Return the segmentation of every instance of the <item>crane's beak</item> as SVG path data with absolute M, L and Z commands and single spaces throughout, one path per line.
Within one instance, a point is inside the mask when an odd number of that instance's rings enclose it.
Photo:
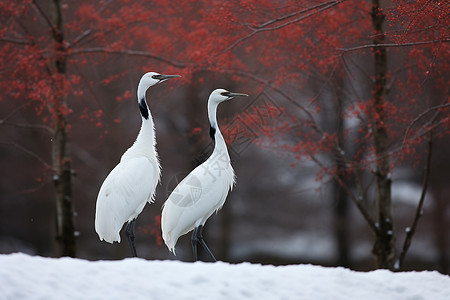
M 249 95 L 242 93 L 238 93 L 226 92 L 222 94 L 230 99 L 236 97 L 248 96 Z
M 168 75 L 158 74 L 160 75 L 155 75 L 154 78 L 158 80 L 160 80 L 160 82 L 161 82 L 168 79 L 174 78 L 181 77 L 180 75 Z

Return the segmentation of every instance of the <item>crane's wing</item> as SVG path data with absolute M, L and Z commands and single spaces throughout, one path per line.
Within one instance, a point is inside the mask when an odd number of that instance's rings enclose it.
M 234 182 L 234 173 L 232 167 L 228 164 L 219 169 L 209 166 L 204 163 L 196 168 L 179 183 L 168 198 L 163 207 L 161 223 L 163 238 L 170 251 L 174 252 L 174 248 L 178 238 L 182 235 L 190 231 L 196 226 L 204 224 L 211 214 L 221 208 L 225 201 L 226 197 Z
M 120 162 L 110 173 L 105 180 L 101 187 L 97 198 L 95 228 L 101 240 L 103 239 L 108 242 L 120 241 L 120 237 L 119 233 L 124 223 L 132 220 L 137 217 L 142 210 L 147 202 L 151 202 L 158 180 L 157 166 L 144 157 L 139 157 Z

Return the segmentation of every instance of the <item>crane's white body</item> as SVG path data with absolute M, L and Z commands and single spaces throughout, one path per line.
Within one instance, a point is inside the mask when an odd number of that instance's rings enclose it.
M 224 139 L 218 127 L 216 116 L 218 104 L 232 98 L 221 97 L 220 94 L 227 91 L 219 89 L 214 91 L 209 98 L 208 103 L 208 115 L 212 132 L 211 136 L 215 142 L 215 146 L 212 154 L 205 162 L 198 166 L 177 185 L 163 206 L 161 221 L 162 237 L 169 250 L 175 254 L 175 246 L 179 237 L 204 224 L 211 215 L 221 209 L 224 204 L 229 191 L 232 190 L 235 183 L 235 174 L 230 162 L 230 159 Z
M 156 143 L 154 125 L 152 117 L 145 98 L 146 90 L 151 86 L 169 78 L 180 77 L 177 75 L 163 75 L 152 72 L 148 72 L 142 77 L 139 83 L 137 92 L 138 102 L 142 118 L 142 126 L 135 142 L 122 156 L 120 162 L 109 174 L 101 186 L 97 199 L 95 221 L 95 229 L 100 239 L 110 243 L 122 241 L 119 233 L 124 223 L 133 221 L 142 211 L 146 203 L 152 203 L 154 200 L 156 186 L 160 179 L 160 166 L 156 148 Z
M 216 211 L 217 212 L 224 204 L 229 191 L 232 190 L 235 180 L 234 171 L 229 161 L 229 157 L 226 150 L 215 149 L 212 155 L 202 164 L 197 167 L 178 184 L 165 203 L 163 208 L 161 222 L 163 238 L 169 250 L 175 254 L 175 246 L 179 237 L 193 230 L 194 228 L 205 224 L 206 220 Z
M 142 125 L 141 130 L 135 142 L 122 156 L 120 162 L 109 174 L 103 183 L 98 194 L 96 210 L 95 227 L 100 239 L 112 243 L 116 241 L 120 243 L 121 239 L 119 233 L 124 224 L 133 220 L 141 213 L 146 203 L 152 203 L 154 199 L 156 186 L 160 178 L 160 166 L 155 146 L 153 123 L 146 120 Z

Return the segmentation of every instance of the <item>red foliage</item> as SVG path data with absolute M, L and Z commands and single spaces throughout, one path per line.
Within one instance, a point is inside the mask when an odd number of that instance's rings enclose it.
M 372 45 L 374 33 L 371 21 L 371 1 L 328 0 L 275 2 L 271 1 L 184 1 L 174 5 L 168 1 L 123 1 L 69 2 L 63 3 L 64 25 L 64 40 L 56 47 L 43 4 L 30 1 L 5 1 L 0 5 L 1 17 L 5 26 L 0 29 L 0 87 L 3 91 L 0 101 L 6 97 L 21 101 L 31 101 L 38 115 L 47 123 L 61 114 L 65 116 L 74 114 L 70 106 L 59 104 L 61 97 L 72 99 L 91 94 L 97 82 L 108 87 L 117 83 L 131 71 L 127 68 L 117 70 L 108 64 L 108 57 L 119 54 L 145 58 L 145 63 L 139 62 L 132 67 L 143 71 L 160 69 L 167 73 L 181 73 L 185 82 L 189 82 L 191 74 L 199 70 L 207 70 L 227 75 L 245 84 L 251 94 L 269 89 L 278 93 L 277 105 L 251 106 L 227 127 L 224 135 L 231 138 L 241 134 L 261 145 L 264 137 L 280 150 L 292 153 L 299 159 L 325 154 L 340 153 L 339 145 L 358 145 L 352 156 L 345 153 L 348 165 L 357 166 L 364 164 L 369 168 L 375 159 L 372 138 L 373 129 L 381 125 L 388 131 L 392 154 L 401 159 L 414 156 L 413 147 L 423 141 L 424 134 L 434 126 L 425 122 L 433 113 L 428 114 L 418 122 L 413 122 L 420 113 L 443 102 L 425 95 L 430 89 L 441 95 L 449 85 L 450 55 L 448 29 L 450 23 L 448 6 L 445 1 L 416 1 L 396 0 L 388 7 L 378 12 L 387 14 L 384 34 L 390 60 L 386 77 L 385 101 L 382 107 L 375 107 L 371 94 L 373 50 L 380 51 Z M 342 108 L 341 119 L 354 125 L 343 129 L 341 142 L 334 126 L 329 130 L 330 107 L 337 107 L 339 102 Z M 96 127 L 102 127 L 103 111 L 89 107 L 76 114 Z M 91 65 L 96 68 L 103 66 L 110 74 L 99 80 L 85 77 L 77 68 Z M 440 129 L 435 136 L 448 135 L 447 105 L 436 121 Z M 56 73 L 52 60 L 65 57 L 69 66 L 63 75 Z M 133 98 L 132 91 L 126 90 L 115 96 L 116 101 Z M 191 134 L 198 134 L 201 129 L 195 127 Z M 403 141 L 407 127 L 407 140 Z M 386 114 L 382 119 L 379 112 Z

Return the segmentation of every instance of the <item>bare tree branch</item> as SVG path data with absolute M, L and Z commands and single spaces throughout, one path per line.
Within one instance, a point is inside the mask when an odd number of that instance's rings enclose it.
M 78 35 L 68 47 L 69 48 L 71 48 L 79 43 L 84 39 L 88 37 L 92 32 L 92 30 L 90 29 L 88 29 L 84 31 L 79 35 Z
M 182 68 L 189 66 L 188 64 L 174 61 L 163 57 L 158 55 L 153 54 L 149 52 L 137 50 L 125 49 L 119 50 L 115 50 L 109 49 L 105 47 L 95 47 L 91 48 L 86 48 L 76 49 L 69 52 L 69 56 L 80 54 L 92 54 L 97 53 L 116 54 L 134 56 L 139 56 L 146 57 L 158 60 L 175 67 Z
M 408 25 L 405 27 L 404 32 L 404 33 L 407 32 L 410 27 L 412 23 L 414 23 L 418 16 L 426 7 L 431 1 L 432 0 L 429 0 L 424 4 L 423 5 L 419 10 L 418 9 L 416 13 L 410 21 Z
M 47 125 L 39 124 L 34 124 L 18 123 L 14 123 L 3 120 L 0 120 L 0 125 L 7 125 L 19 128 L 32 129 L 37 129 L 44 130 L 51 134 L 55 133 L 54 132 L 54 130 L 48 126 Z
M 271 25 L 277 22 L 285 20 L 297 15 L 303 14 L 310 11 L 332 4 L 336 2 L 344 2 L 342 1 L 331 1 L 329 2 L 323 3 L 303 9 L 299 11 L 294 12 L 268 21 L 257 26 L 254 28 L 258 29 Z
M 51 182 L 52 182 L 52 179 L 49 177 L 48 177 L 44 180 L 43 180 L 36 186 L 35 187 L 22 190 L 16 193 L 19 194 L 28 194 L 35 193 L 42 189 L 44 187 Z
M 321 162 L 313 155 L 310 155 L 311 160 L 313 161 L 319 166 L 325 170 L 327 174 L 333 177 L 338 183 L 346 192 L 355 204 L 365 219 L 367 223 L 373 232 L 375 233 L 378 229 L 373 218 L 372 217 L 364 206 L 363 203 L 362 198 L 358 197 L 356 197 L 353 193 L 342 181 L 338 174 L 337 174 L 331 170 Z
M 54 35 L 57 31 L 57 30 L 50 20 L 48 16 L 47 15 L 37 3 L 36 0 L 33 0 L 32 2 L 34 7 L 36 8 L 39 13 L 43 18 L 47 24 L 51 29 Z
M 388 43 L 380 44 L 372 44 L 364 45 L 348 48 L 338 48 L 337 50 L 345 52 L 350 52 L 363 49 L 372 48 L 394 47 L 406 47 L 420 45 L 439 43 L 446 42 L 450 42 L 450 38 L 446 36 L 446 38 L 435 40 L 427 41 L 413 42 L 400 44 L 398 43 L 386 44 Z
M 314 6 L 310 8 L 271 20 L 252 28 L 253 31 L 245 36 L 242 37 L 237 40 L 218 54 L 215 56 L 221 55 L 229 51 L 244 41 L 261 32 L 277 30 L 287 26 L 291 25 L 323 11 L 341 3 L 345 2 L 347 0 L 341 0 L 339 1 L 332 1 Z M 296 15 L 305 13 L 310 12 L 306 15 L 301 16 L 292 20 L 277 26 L 269 27 L 265 27 L 274 23 L 287 19 Z M 309 11 L 314 10 L 313 12 Z
M 32 102 L 32 100 L 28 100 L 21 105 L 17 107 L 2 119 L 1 118 L 0 123 L 4 123 L 5 122 L 12 117 L 30 103 Z
M 42 163 L 46 168 L 51 168 L 50 164 L 49 164 L 42 158 L 39 155 L 32 151 L 16 143 L 12 142 L 6 142 L 0 141 L 0 144 L 11 146 L 12 146 L 24 152 L 30 156 L 36 159 Z
M 435 115 L 434 115 L 430 121 L 431 122 L 433 122 L 439 113 L 439 109 L 450 107 L 450 103 L 447 103 L 443 104 L 431 107 L 426 110 L 418 115 L 418 116 L 411 121 L 406 130 L 404 136 L 402 144 L 402 148 L 405 146 L 407 138 L 408 138 L 409 132 L 412 127 L 413 126 L 422 118 L 429 113 L 433 111 L 438 110 Z
M 239 70 L 221 70 L 227 73 L 230 73 L 239 76 L 249 78 L 266 86 L 270 88 L 281 95 L 290 102 L 301 109 L 307 116 L 312 122 L 314 124 L 313 129 L 320 135 L 324 133 L 317 127 L 317 123 L 309 110 L 304 106 L 300 103 L 294 100 L 281 89 L 279 88 L 274 84 L 269 81 L 259 77 L 251 73 L 246 72 Z
M 12 38 L 4 37 L 0 39 L 0 41 L 1 41 L 9 43 L 17 44 L 22 45 L 28 45 L 33 44 L 30 41 L 22 39 Z
M 400 254 L 396 268 L 400 268 L 403 265 L 404 259 L 408 250 L 410 246 L 418 224 L 419 218 L 422 216 L 423 212 L 422 210 L 424 201 L 428 186 L 431 169 L 432 144 L 433 137 L 433 133 L 434 132 L 430 131 L 430 136 L 428 144 L 428 153 L 425 167 L 425 171 L 422 188 L 422 192 L 420 198 L 419 203 L 417 207 L 415 216 L 411 227 L 406 229 L 406 235 L 401 253 Z

